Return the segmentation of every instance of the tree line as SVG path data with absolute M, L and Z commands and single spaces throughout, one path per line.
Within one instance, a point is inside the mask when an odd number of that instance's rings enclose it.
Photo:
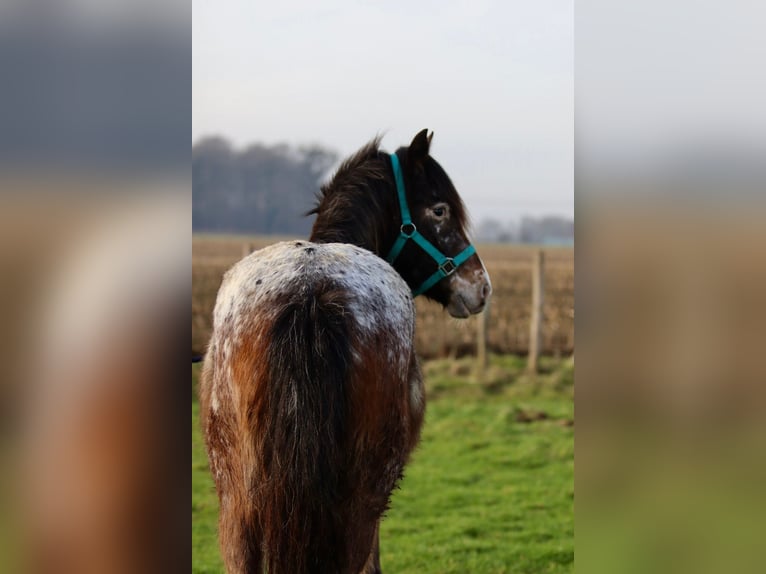
M 476 238 L 478 242 L 497 243 L 520 243 L 566 245 L 572 245 L 574 241 L 574 221 L 570 218 L 558 216 L 550 216 L 534 217 L 524 216 L 517 222 L 502 222 L 496 219 L 485 219 L 476 226 Z
M 192 146 L 192 184 L 193 204 L 192 223 L 193 231 L 232 232 L 264 234 L 308 235 L 312 221 L 303 214 L 313 207 L 315 195 L 328 171 L 338 160 L 337 153 L 318 145 L 292 147 L 285 144 L 272 145 L 254 144 L 240 150 L 235 149 L 225 138 L 211 137 L 201 140 Z

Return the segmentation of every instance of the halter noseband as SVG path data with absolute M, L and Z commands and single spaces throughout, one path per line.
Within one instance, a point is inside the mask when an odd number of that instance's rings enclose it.
M 427 291 L 443 278 L 449 276 L 475 252 L 475 248 L 470 244 L 455 257 L 447 257 L 420 233 L 412 221 L 406 199 L 404 182 L 399 161 L 396 154 L 391 154 L 390 157 L 395 179 L 402 222 L 400 232 L 391 249 L 386 259 L 392 266 L 407 242 L 410 238 L 421 247 L 438 265 L 438 269 L 421 284 L 419 288 L 412 291 L 413 298 Z

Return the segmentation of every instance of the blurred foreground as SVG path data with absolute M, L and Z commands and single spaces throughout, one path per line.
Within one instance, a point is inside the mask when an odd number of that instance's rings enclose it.
M 577 569 L 584 574 L 650 573 L 694 574 L 763 572 L 763 517 L 766 512 L 766 361 L 766 161 L 766 77 L 753 71 L 766 56 L 762 22 L 766 13 L 762 4 L 737 0 L 725 3 L 691 1 L 614 3 L 601 0 L 585 0 L 577 3 L 575 60 L 577 312 Z
M 763 207 L 757 199 L 740 203 L 645 200 L 633 196 L 619 200 L 604 197 L 598 205 L 592 203 L 580 221 L 587 221 L 589 232 L 578 237 L 577 329 L 578 333 L 577 408 L 578 565 L 582 572 L 694 572 L 754 572 L 764 570 L 760 558 L 766 463 L 766 368 L 762 354 L 766 346 L 766 230 Z
M 191 72 L 191 9 L 173 0 L 126 2 L 10 1 L 0 7 L 0 214 L 0 541 L 0 572 L 103 574 L 188 570 L 187 386 L 174 383 L 173 369 L 180 366 L 180 343 L 186 339 L 185 315 L 189 294 L 191 200 L 188 161 Z
M 188 562 L 188 459 L 187 416 L 188 386 L 174 383 L 173 368 L 180 365 L 190 290 L 189 265 L 190 202 L 183 181 L 165 180 L 141 186 L 134 183 L 90 185 L 92 191 L 55 195 L 39 188 L 5 194 L 0 212 L 0 272 L 4 279 L 0 296 L 0 350 L 4 373 L 0 389 L 3 486 L 0 497 L 5 556 L 0 559 L 0 570 L 59 574 L 169 572 Z

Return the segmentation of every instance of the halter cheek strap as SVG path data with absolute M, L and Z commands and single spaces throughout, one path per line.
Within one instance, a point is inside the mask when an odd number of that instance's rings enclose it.
M 390 156 L 395 179 L 402 222 L 399 233 L 386 259 L 392 265 L 401 252 L 408 240 L 412 240 L 426 252 L 437 264 L 437 270 L 430 276 L 416 289 L 412 292 L 415 297 L 427 291 L 442 279 L 450 275 L 475 252 L 475 248 L 470 244 L 454 257 L 447 257 L 420 233 L 412 221 L 406 198 L 403 177 L 399 161 L 395 153 Z

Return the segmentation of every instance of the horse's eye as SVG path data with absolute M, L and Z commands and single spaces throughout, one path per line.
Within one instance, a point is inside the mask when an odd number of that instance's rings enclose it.
M 445 208 L 441 207 L 437 207 L 433 209 L 433 214 L 437 217 L 443 217 L 446 213 L 446 212 Z

